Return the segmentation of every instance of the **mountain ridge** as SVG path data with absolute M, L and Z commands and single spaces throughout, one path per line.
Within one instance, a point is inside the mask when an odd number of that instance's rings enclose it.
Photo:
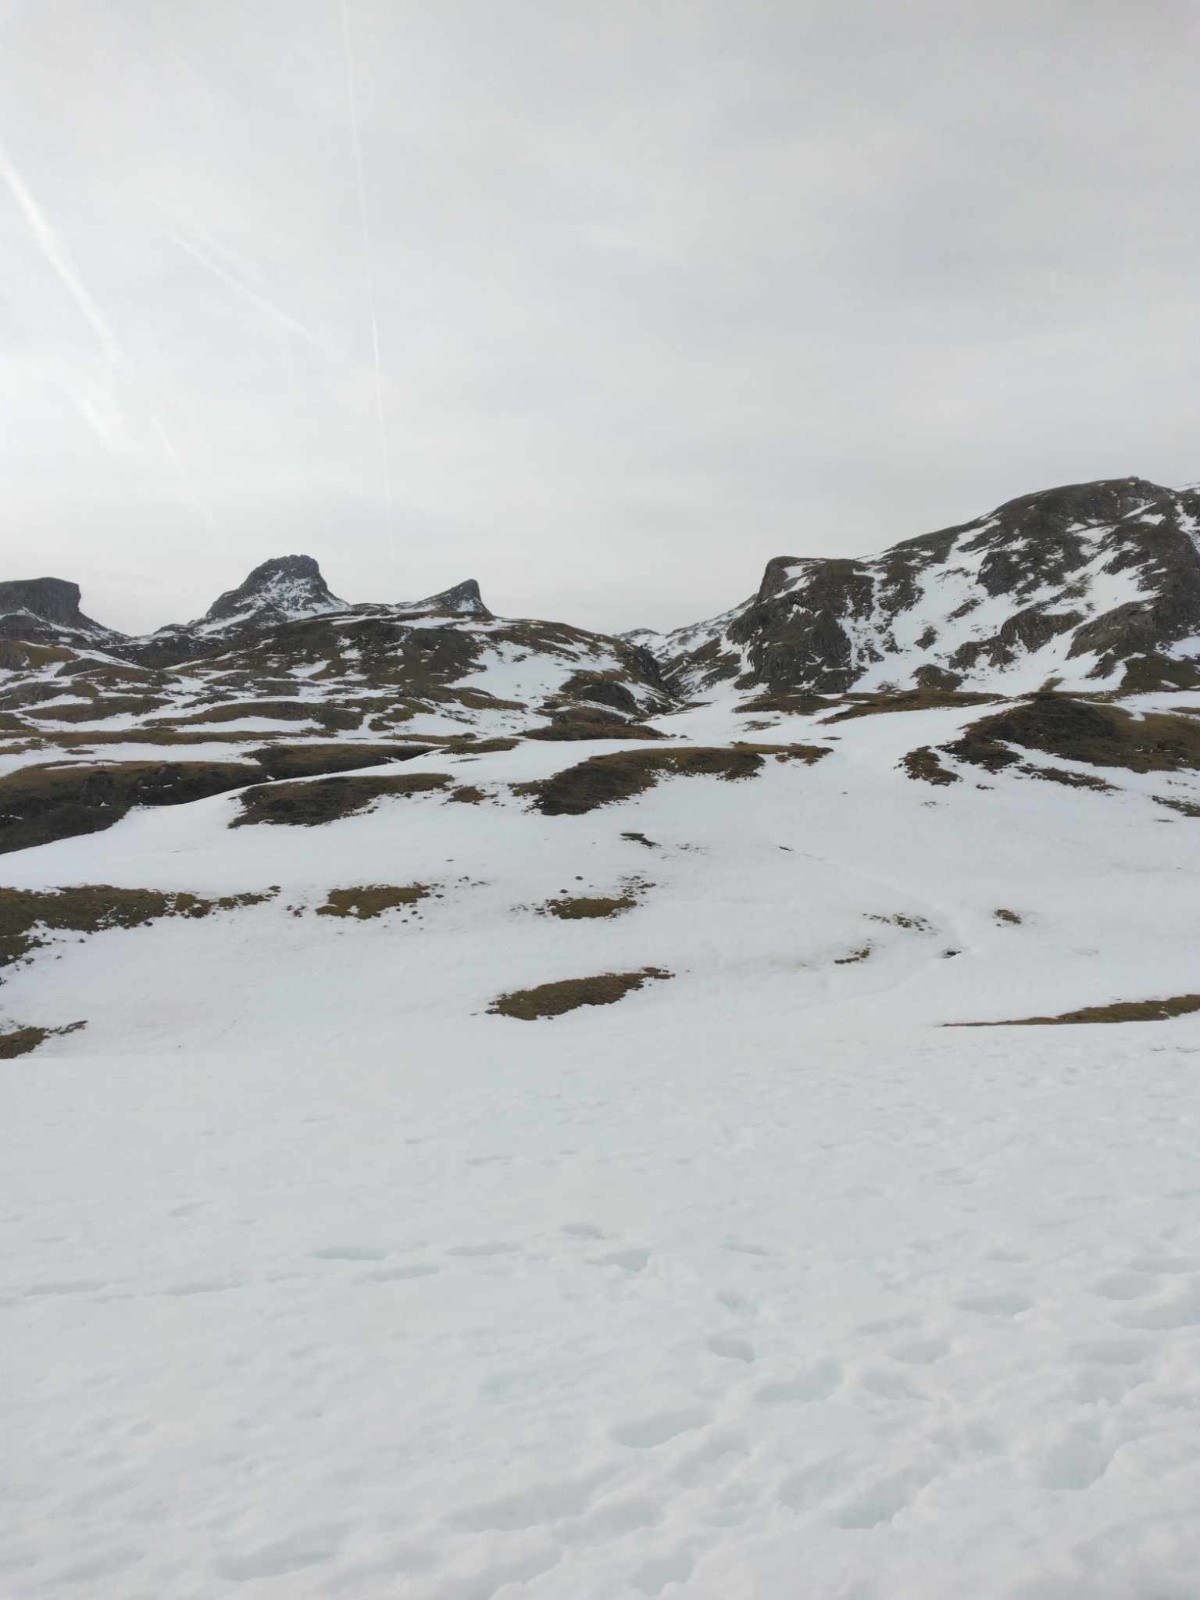
M 732 687 L 823 693 L 1010 688 L 1024 690 L 1065 685 L 1105 689 L 1191 686 L 1200 680 L 1200 488 L 1172 489 L 1133 476 L 1057 487 L 1014 498 L 979 518 L 895 543 L 871 557 L 774 557 L 750 597 L 715 617 L 662 633 L 644 628 L 598 637 L 653 658 L 674 692 L 681 697 Z M 132 663 L 159 668 L 216 656 L 315 619 L 444 617 L 450 625 L 468 627 L 496 620 L 472 578 L 418 601 L 349 603 L 333 593 L 312 556 L 290 554 L 258 564 L 237 587 L 224 591 L 201 617 L 138 636 L 127 636 L 82 614 L 79 586 L 56 577 L 0 583 L 0 637 L 95 650 Z

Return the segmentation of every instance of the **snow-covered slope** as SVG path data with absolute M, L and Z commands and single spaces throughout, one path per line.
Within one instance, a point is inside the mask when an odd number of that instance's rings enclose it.
M 13 1597 L 424 1600 L 730 1600 L 852 1595 L 862 1600 L 1093 1600 L 1186 1594 L 1198 1565 L 1200 1234 L 1195 1203 L 1196 1017 L 1127 1026 L 947 1028 L 1200 991 L 1193 934 L 1198 874 L 1190 817 L 1155 802 L 1200 800 L 1196 774 L 1066 765 L 1110 792 L 962 765 L 949 786 L 915 779 L 900 764 L 911 749 L 955 746 L 979 707 L 776 720 L 771 741 L 831 751 L 816 761 L 765 757 L 749 776 L 666 775 L 643 793 L 571 815 L 538 810 L 541 783 L 600 754 L 657 755 L 665 746 L 529 742 L 505 751 L 439 750 L 403 766 L 428 784 L 319 827 L 251 821 L 238 794 L 131 814 L 111 829 L 6 857 L 7 896 L 84 883 L 194 894 L 215 908 L 47 941 L 3 972 L 2 1009 L 15 1025 L 77 1029 L 2 1065 L 3 1303 L 8 1390 L 0 1567 Z M 652 971 L 638 992 L 533 1022 L 488 1012 L 496 997 L 567 979 Z M 674 752 L 732 749 L 748 718 L 710 706 L 661 720 Z M 361 888 L 374 884 L 412 891 L 375 916 Z M 618 903 L 609 916 L 555 914 L 580 898 Z
M 1200 492 L 1169 490 L 1134 477 L 1058 489 L 1023 497 L 974 522 L 896 545 L 877 558 L 863 561 L 780 558 L 769 563 L 758 593 L 732 611 L 650 643 L 677 683 L 695 689 L 733 678 L 771 690 L 868 691 L 924 686 L 1026 692 L 1045 686 L 1136 689 L 1200 682 Z
M 864 668 L 849 693 L 785 668 L 821 620 L 845 639 L 852 580 L 781 564 L 763 598 L 684 640 L 686 702 L 664 683 L 646 631 L 621 639 L 492 615 L 470 583 L 414 604 L 344 606 L 315 583 L 249 585 L 212 652 L 151 666 L 115 639 L 0 638 L 0 1303 L 6 1376 L 0 1502 L 0 1600 L 961 1600 L 1185 1600 L 1200 1569 L 1200 1211 L 1196 1208 L 1200 690 L 1178 686 L 1036 693 L 1045 667 L 1187 660 L 1186 499 L 1147 512 L 1134 489 L 1097 485 L 1088 533 L 1078 492 L 896 550 L 868 568 L 879 628 L 854 635 Z M 1068 601 L 1083 611 L 1073 657 L 1027 619 Z M 961 682 L 925 672 L 911 693 L 884 690 L 901 663 L 944 658 Z M 741 685 L 696 688 L 736 648 Z

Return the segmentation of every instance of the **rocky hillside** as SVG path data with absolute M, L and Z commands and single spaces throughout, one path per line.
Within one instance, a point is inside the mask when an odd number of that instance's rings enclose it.
M 903 542 L 868 560 L 781 557 L 769 562 L 756 595 L 718 618 L 656 637 L 638 636 L 662 661 L 669 680 L 688 694 L 707 691 L 724 681 L 779 692 L 888 691 L 923 687 L 1024 693 L 1051 686 L 1117 691 L 1195 685 L 1200 676 L 1200 490 L 1170 490 L 1135 477 L 1053 489 L 1018 498 L 969 523 Z

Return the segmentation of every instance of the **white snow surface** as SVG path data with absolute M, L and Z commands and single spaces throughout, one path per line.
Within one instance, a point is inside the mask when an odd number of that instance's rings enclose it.
M 0 1067 L 0 1324 L 4 1355 L 0 1592 L 6 1600 L 639 1600 L 1189 1600 L 1200 1561 L 1200 1174 L 1196 1157 L 1200 1020 L 1123 1026 L 950 1029 L 946 1025 L 1197 991 L 1195 821 L 1157 807 L 1151 795 L 1194 795 L 1189 780 L 1115 773 L 1111 796 L 971 770 L 947 790 L 912 781 L 895 764 L 906 750 L 951 739 L 969 711 L 869 716 L 828 729 L 794 717 L 759 737 L 820 741 L 835 752 L 814 767 L 770 762 L 755 779 L 674 778 L 634 800 L 576 817 L 542 817 L 507 787 L 620 746 L 539 744 L 478 756 L 427 755 L 403 770 L 444 771 L 492 797 L 476 806 L 423 794 L 323 828 L 229 827 L 236 796 L 132 814 L 111 830 L 4 857 L 0 877 L 15 888 L 99 882 L 224 894 L 280 886 L 260 907 L 53 942 L 0 988 L 1 1020 L 89 1026 Z M 613 1005 L 531 1023 L 486 1014 L 488 1001 L 513 987 L 651 965 L 674 973 Z M 414 881 L 436 890 L 416 910 L 359 923 L 314 915 L 331 887 Z M 625 887 L 640 904 L 613 920 L 564 922 L 537 913 L 548 897 Z M 659 723 L 679 740 L 725 742 L 743 726 L 711 705 Z

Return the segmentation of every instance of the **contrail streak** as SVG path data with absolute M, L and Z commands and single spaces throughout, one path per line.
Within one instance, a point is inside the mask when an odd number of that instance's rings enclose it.
M 187 500 L 201 521 L 214 531 L 218 528 L 217 519 L 212 509 L 204 500 L 194 482 L 187 466 L 158 414 L 153 412 L 150 419 L 152 427 L 164 450 L 176 469 Z
M 196 243 L 168 226 L 164 231 L 171 241 L 236 294 L 248 301 L 266 316 L 326 354 L 333 354 L 327 342 L 288 314 L 216 260 Z
M 20 174 L 0 145 L 0 177 L 8 187 L 31 233 L 46 259 L 104 348 L 107 356 L 115 363 L 122 359 L 122 352 L 117 339 L 100 309 L 73 267 L 53 228 L 26 186 Z
M 0 178 L 8 188 L 37 245 L 102 346 L 118 378 L 129 371 L 129 363 L 112 328 L 75 269 L 49 221 L 33 197 L 16 167 L 0 145 Z M 149 419 L 154 432 L 180 480 L 189 503 L 209 526 L 216 524 L 213 513 L 202 501 L 183 461 L 157 414 L 150 411 Z M 90 416 L 84 406 L 85 419 L 94 432 L 98 432 L 96 414 Z
M 387 522 L 390 531 L 394 521 L 391 479 L 388 457 L 387 428 L 374 278 L 373 255 L 360 131 L 355 90 L 352 46 L 348 6 L 348 0 L 340 0 L 340 9 L 347 89 L 359 203 L 369 318 L 371 326 L 380 453 Z

